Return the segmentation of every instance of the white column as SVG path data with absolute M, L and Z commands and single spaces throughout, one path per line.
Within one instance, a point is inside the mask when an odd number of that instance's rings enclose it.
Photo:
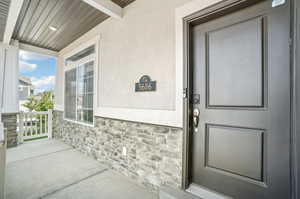
M 2 113 L 14 113 L 18 112 L 18 74 L 19 72 L 18 47 L 6 45 L 4 44 L 0 44 L 0 199 L 5 199 L 5 180 L 6 174 L 5 176 L 6 162 L 6 136 L 4 133 L 4 128 L 2 122 Z
M 0 199 L 5 199 L 5 180 L 6 174 L 5 176 L 6 158 L 6 144 L 4 132 L 4 129 L 2 121 L 2 108 L 3 104 L 4 88 L 4 78 L 6 53 L 6 49 L 0 46 Z
M 24 132 L 24 114 L 25 113 L 21 112 L 19 114 L 19 122 L 18 120 L 19 124 L 17 125 L 19 125 L 18 140 L 20 144 L 24 142 L 24 136 L 23 138 Z
M 3 71 L 3 78 L 0 77 L 2 81 L 1 86 L 2 84 L 3 92 L 3 102 L 2 113 L 16 113 L 19 111 L 18 94 L 18 87 L 19 65 L 19 52 L 18 47 L 1 44 L 0 45 L 0 49 L 3 49 L 5 56 L 3 60 L 4 60 L 3 65 L 0 64 L 0 72 Z M 4 87 L 3 84 L 3 79 L 4 81 Z M 6 65 L 6 67 L 3 66 Z M 1 57 L 1 52 L 0 55 Z
M 5 192 L 6 192 L 5 188 L 6 168 L 6 139 L 4 138 L 5 139 L 1 142 L 0 143 L 0 199 L 5 199 Z M 4 135 L 3 129 L 4 128 L 0 129 L 3 133 Z
M 52 137 L 52 123 L 53 115 L 52 117 L 53 112 L 52 114 L 53 111 L 50 109 L 48 111 L 48 138 L 51 139 Z

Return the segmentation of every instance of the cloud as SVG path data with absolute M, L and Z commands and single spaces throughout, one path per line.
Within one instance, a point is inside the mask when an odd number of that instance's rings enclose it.
M 50 59 L 50 57 L 43 55 L 35 53 L 33 53 L 25 51 L 20 50 L 19 53 L 19 59 L 25 61 L 41 61 L 45 60 Z
M 37 67 L 37 65 L 35 64 L 31 64 L 27 62 L 23 61 L 19 61 L 20 72 L 30 72 L 34 71 Z
M 35 93 L 43 92 L 49 90 L 53 90 L 54 88 L 55 80 L 55 76 L 43 76 L 45 77 L 35 78 L 37 77 L 32 77 L 31 80 L 32 83 L 35 88 Z

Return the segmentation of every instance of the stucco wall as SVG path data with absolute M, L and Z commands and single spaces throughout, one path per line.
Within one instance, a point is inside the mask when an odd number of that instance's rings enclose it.
M 60 52 L 60 58 L 72 51 L 85 42 L 95 37 L 100 35 L 98 87 L 98 102 L 99 110 L 95 113 L 113 112 L 109 109 L 129 109 L 140 113 L 133 120 L 142 120 L 140 122 L 159 123 L 147 118 L 142 119 L 144 114 L 155 114 L 154 118 L 161 118 L 161 120 L 172 120 L 180 123 L 181 117 L 179 112 L 175 112 L 182 108 L 179 102 L 181 97 L 176 98 L 176 85 L 175 54 L 175 9 L 190 0 L 154 0 L 150 1 L 146 0 L 138 0 L 125 8 L 124 18 L 120 20 L 111 18 L 102 23 Z M 133 88 L 143 74 L 150 75 L 152 79 L 157 81 L 157 92 L 152 92 L 136 93 Z M 56 83 L 56 96 L 62 96 L 63 92 L 63 76 L 62 61 L 58 62 L 58 71 Z M 56 97 L 56 106 L 63 109 L 63 99 L 60 97 Z M 155 113 L 151 110 L 161 110 L 165 112 Z M 109 117 L 120 118 L 121 116 L 108 115 Z M 182 95 L 182 87 L 177 89 Z M 132 120 L 124 117 L 120 119 Z M 123 115 L 129 115 L 124 112 Z M 167 125 L 173 125 L 166 122 Z M 182 85 L 182 81 L 178 84 Z

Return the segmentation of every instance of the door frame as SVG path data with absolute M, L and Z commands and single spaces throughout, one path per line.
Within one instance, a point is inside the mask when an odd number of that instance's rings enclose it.
M 293 0 L 291 3 L 291 12 L 292 16 L 291 21 L 291 39 L 292 43 L 291 48 L 291 66 L 292 70 L 291 76 L 292 86 L 291 90 L 292 94 L 291 111 L 292 109 L 291 116 L 292 120 L 291 129 L 291 164 L 292 186 L 293 184 L 292 190 L 293 198 L 299 198 L 300 196 L 300 152 L 300 104 L 296 101 L 300 101 L 300 40 L 300 2 L 297 2 L 297 0 Z
M 176 20 L 183 20 L 176 25 L 183 25 L 180 28 L 182 39 L 182 49 L 177 46 L 182 56 L 183 70 L 183 80 L 184 96 L 183 105 L 183 119 L 184 123 L 183 130 L 183 158 L 182 185 L 182 189 L 186 190 L 190 184 L 191 152 L 191 144 L 192 142 L 190 134 L 192 127 L 191 121 L 192 111 L 192 99 L 193 81 L 192 77 L 193 71 L 192 66 L 191 41 L 192 43 L 191 34 L 191 27 L 194 25 L 204 23 L 211 20 L 242 9 L 265 0 L 220 0 L 209 6 L 194 12 L 192 14 L 188 14 L 188 8 L 182 8 L 182 10 L 177 10 L 177 15 Z M 300 100 L 300 87 L 296 84 L 300 85 L 300 36 L 297 37 L 297 34 L 300 34 L 300 3 L 296 4 L 297 0 L 290 0 L 291 12 L 291 17 L 290 21 L 291 25 L 291 29 L 290 33 L 291 37 L 291 51 L 290 55 L 291 79 L 291 111 L 291 124 L 291 132 L 290 130 L 291 138 L 290 142 L 291 144 L 291 166 L 290 171 L 292 184 L 291 191 L 292 198 L 295 199 L 300 195 L 300 152 L 300 142 L 300 130 L 300 104 L 296 103 L 297 99 Z M 193 6 L 193 2 L 189 6 Z

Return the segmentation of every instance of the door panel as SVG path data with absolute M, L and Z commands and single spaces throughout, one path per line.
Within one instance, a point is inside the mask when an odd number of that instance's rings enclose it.
M 264 59 L 262 41 L 263 35 L 263 20 L 262 16 L 257 18 L 246 21 L 206 33 L 206 50 L 208 62 L 207 61 L 208 79 L 208 105 L 211 107 L 259 107 L 263 106 L 263 57 Z
M 271 7 L 272 1 L 264 1 L 258 4 L 211 21 L 193 27 L 192 34 L 193 94 L 200 94 L 200 104 L 193 104 L 193 108 L 200 111 L 199 123 L 192 133 L 192 147 L 191 182 L 237 199 L 290 199 L 290 154 L 290 79 L 289 46 L 289 4 L 276 8 Z
M 259 181 L 263 180 L 262 176 L 263 172 L 262 164 L 263 156 L 263 132 L 259 130 L 221 126 L 211 125 L 206 125 L 206 152 L 205 156 L 206 162 L 205 166 L 217 169 L 254 179 Z

